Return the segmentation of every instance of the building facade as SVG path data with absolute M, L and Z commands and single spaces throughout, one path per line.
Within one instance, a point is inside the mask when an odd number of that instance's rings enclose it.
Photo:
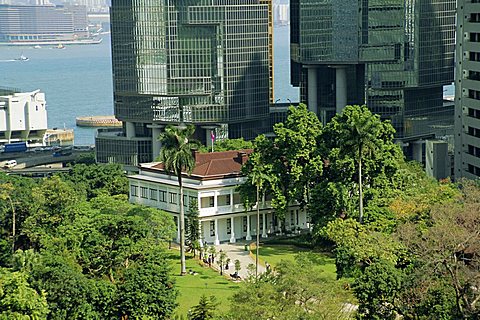
M 31 146 L 38 145 L 42 145 L 47 128 L 47 116 L 45 94 L 38 90 L 31 92 L 18 92 L 21 90 L 9 89 L 4 89 L 0 88 L 0 145 L 15 142 L 26 141 Z
M 73 5 L 60 6 L 48 5 L 0 5 L 0 43 L 9 44 L 32 44 L 36 43 L 43 44 L 75 41 L 76 40 L 88 37 L 88 31 L 87 12 L 85 6 Z
M 458 0 L 457 29 L 457 46 L 455 108 L 455 145 L 454 170 L 456 178 L 464 177 L 474 179 L 480 178 L 480 2 L 473 0 Z
M 198 206 L 202 242 L 218 245 L 222 242 L 234 242 L 240 239 L 250 240 L 256 235 L 257 213 L 256 206 L 247 210 L 243 207 L 240 195 L 236 190 L 237 186 L 246 180 L 240 173 L 241 166 L 247 160 L 249 151 L 233 151 L 195 154 L 196 167 L 190 176 L 184 175 L 183 179 L 185 212 L 189 211 L 189 206 L 194 199 Z M 178 227 L 179 205 L 179 188 L 176 176 L 167 174 L 160 163 L 149 163 L 140 165 L 138 174 L 129 176 L 129 198 L 131 202 L 161 209 L 172 214 Z M 281 222 L 276 216 L 270 204 L 270 200 L 268 196 L 262 199 L 260 203 L 260 234 L 263 238 L 278 232 L 282 229 Z M 297 206 L 291 206 L 285 220 L 285 229 L 291 233 L 310 228 L 306 213 Z
M 211 131 L 217 136 L 252 139 L 268 128 L 269 106 L 273 99 L 272 34 L 273 26 L 271 0 L 148 0 L 135 2 L 122 0 L 112 2 L 111 12 L 112 56 L 115 116 L 125 124 L 120 132 L 100 132 L 96 138 L 97 162 L 115 162 L 133 166 L 153 160 L 159 154 L 160 146 L 157 138 L 165 125 L 182 122 L 196 124 L 197 139 L 209 144 Z
M 372 0 L 368 1 L 346 0 L 291 0 L 291 30 L 292 84 L 301 88 L 301 101 L 307 104 L 311 110 L 317 113 L 324 123 L 349 104 L 365 104 L 374 112 L 391 121 L 396 130 L 396 138 L 406 142 L 434 135 L 440 131 L 442 135 L 447 127 L 453 135 L 453 108 L 445 108 L 443 102 L 443 86 L 452 84 L 454 76 L 455 17 L 456 0 Z

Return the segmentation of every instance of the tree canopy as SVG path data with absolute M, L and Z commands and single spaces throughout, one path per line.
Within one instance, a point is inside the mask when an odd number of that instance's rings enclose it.
M 164 252 L 167 244 L 175 234 L 175 227 L 171 215 L 157 209 L 144 207 L 128 203 L 126 192 L 126 178 L 118 166 L 74 165 L 70 173 L 37 180 L 7 176 L 0 173 L 0 186 L 9 186 L 0 189 L 0 197 L 10 201 L 0 201 L 0 319 L 110 319 L 114 318 L 147 319 L 169 318 L 176 306 L 175 300 L 177 293 Z M 16 213 L 15 218 L 17 234 L 15 245 L 16 252 L 12 254 L 12 211 Z

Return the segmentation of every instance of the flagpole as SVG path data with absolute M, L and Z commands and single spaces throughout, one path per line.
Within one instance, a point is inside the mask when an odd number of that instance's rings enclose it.
M 214 152 L 214 144 L 215 136 L 213 132 L 213 131 L 212 129 L 210 133 L 211 139 L 211 152 Z

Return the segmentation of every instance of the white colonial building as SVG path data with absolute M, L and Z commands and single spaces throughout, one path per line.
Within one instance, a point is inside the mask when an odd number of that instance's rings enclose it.
M 47 116 L 45 94 L 38 90 L 31 92 L 20 93 L 12 90 L 0 89 L 0 145 L 2 144 L 14 142 L 27 141 L 30 146 L 38 145 L 42 145 L 44 136 L 47 129 Z
M 245 163 L 251 150 L 233 151 L 206 153 L 195 153 L 196 166 L 192 174 L 183 176 L 185 213 L 192 199 L 197 200 L 203 241 L 212 244 L 229 241 L 234 242 L 239 239 L 251 240 L 256 235 L 257 213 L 255 205 L 250 211 L 246 212 L 236 187 L 244 182 L 245 178 L 240 173 L 241 166 Z M 176 176 L 167 174 L 164 170 L 162 163 L 147 163 L 140 165 L 138 174 L 129 176 L 130 202 L 158 208 L 172 213 L 178 226 L 179 204 L 179 188 Z M 276 217 L 268 199 L 263 198 L 260 204 L 260 233 L 263 238 L 280 230 L 280 221 Z M 285 220 L 285 229 L 291 232 L 309 228 L 306 212 L 297 206 L 291 206 Z

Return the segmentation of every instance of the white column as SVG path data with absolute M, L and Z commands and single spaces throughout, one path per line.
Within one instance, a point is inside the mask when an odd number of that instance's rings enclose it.
M 318 111 L 317 86 L 317 71 L 315 68 L 311 67 L 309 68 L 308 69 L 308 77 L 307 81 L 308 85 L 308 109 L 318 115 Z
M 262 234 L 262 238 L 266 238 L 268 237 L 266 231 L 266 213 L 263 213 L 262 215 L 263 223 Z
M 131 138 L 135 137 L 135 126 L 133 122 L 126 122 L 126 127 L 125 125 L 126 131 L 126 136 L 127 138 Z
M 214 220 L 215 232 L 215 239 L 214 243 L 215 245 L 219 245 L 220 244 L 218 232 L 219 231 L 218 228 L 218 219 L 216 219 Z
M 163 126 L 154 124 L 146 126 L 152 129 L 152 152 L 153 160 L 157 159 L 160 153 L 161 146 L 161 142 L 159 141 L 159 137 L 162 132 Z
M 336 75 L 336 111 L 337 113 L 341 113 L 347 104 L 347 87 L 346 68 L 342 66 L 337 66 L 335 67 Z
M 247 213 L 247 231 L 246 238 L 244 239 L 248 240 L 252 240 L 251 234 L 250 231 L 250 217 Z
M 202 224 L 203 226 L 203 221 L 199 221 L 199 244 L 202 249 L 204 246 L 203 240 L 204 238 Z
M 230 232 L 231 231 L 230 243 L 235 243 L 236 241 L 235 236 L 234 217 L 232 217 L 230 218 L 231 224 Z
M 423 157 L 423 150 L 422 145 L 423 147 L 423 141 L 417 141 L 412 143 L 412 154 L 413 160 L 415 160 L 419 162 L 420 163 L 422 163 Z

